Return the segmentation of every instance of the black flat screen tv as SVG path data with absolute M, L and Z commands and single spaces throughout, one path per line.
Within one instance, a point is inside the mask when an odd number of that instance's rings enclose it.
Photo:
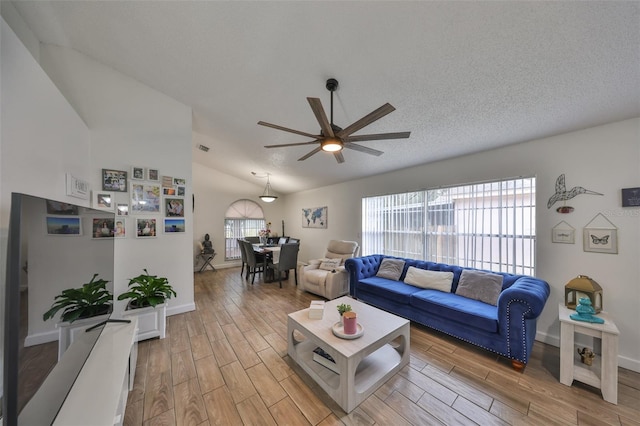
M 25 418 L 33 418 L 29 412 L 38 411 L 38 423 L 52 424 L 100 334 L 102 326 L 86 334 L 82 341 L 58 358 L 58 330 L 55 324 L 60 321 L 58 312 L 55 318 L 45 321 L 42 316 L 54 302 L 54 297 L 67 288 L 77 288 L 90 281 L 94 274 L 108 281 L 108 288 L 113 293 L 115 211 L 99 210 L 24 194 L 12 193 L 10 215 L 7 237 L 6 266 L 6 279 L 4 283 L 4 310 L 0 316 L 3 331 L 2 388 L 0 394 L 2 401 L 2 424 L 6 426 L 25 425 Z M 73 368 L 62 367 L 65 355 L 74 352 Z M 46 407 L 37 404 L 38 399 L 46 401 Z

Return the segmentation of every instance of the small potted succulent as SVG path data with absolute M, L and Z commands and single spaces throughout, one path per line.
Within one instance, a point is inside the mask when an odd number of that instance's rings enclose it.
M 144 269 L 144 274 L 131 278 L 128 285 L 128 290 L 118 296 L 118 300 L 129 300 L 128 304 L 123 316 L 137 316 L 139 329 L 138 340 L 143 340 L 154 337 L 164 338 L 166 329 L 166 300 L 177 295 L 167 278 L 154 275 L 150 275 L 146 269 Z
M 59 331 L 58 344 L 58 358 L 60 359 L 62 355 L 73 342 L 78 332 L 107 320 L 111 310 L 114 297 L 107 287 L 108 280 L 97 279 L 99 274 L 94 274 L 91 280 L 80 287 L 63 290 L 61 294 L 54 297 L 54 302 L 49 310 L 43 314 L 43 321 L 53 318 L 62 309 L 61 322 L 55 324 Z
M 340 316 L 340 322 L 342 323 L 343 318 L 343 314 L 352 310 L 351 305 L 342 303 L 343 304 L 338 305 L 337 308 L 338 311 Z

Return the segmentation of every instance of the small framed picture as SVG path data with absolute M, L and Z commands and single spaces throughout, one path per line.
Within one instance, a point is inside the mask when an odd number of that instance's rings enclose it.
M 93 195 L 92 206 L 95 209 L 103 210 L 108 211 L 113 211 L 115 204 L 115 200 L 114 193 L 105 191 L 93 191 Z
M 155 238 L 157 234 L 156 233 L 156 224 L 157 220 L 154 218 L 136 218 L 136 238 Z
M 562 221 L 552 228 L 552 242 L 554 243 L 575 244 L 575 229 L 565 221 Z
M 160 179 L 159 173 L 158 169 L 151 168 L 147 168 L 146 171 L 146 179 L 149 181 L 158 182 Z
M 186 187 L 184 186 L 177 186 L 177 196 L 184 197 L 186 193 Z
M 55 201 L 50 200 L 46 200 L 47 214 L 60 215 L 73 215 L 77 216 L 79 214 L 79 210 L 78 206 L 66 203 Z
M 80 217 L 74 216 L 65 216 L 61 217 L 55 216 L 46 216 L 46 227 L 48 235 L 73 236 L 78 236 L 82 235 L 82 229 Z
M 184 198 L 178 198 L 164 197 L 165 211 L 165 217 L 184 217 Z
M 621 190 L 622 194 L 622 207 L 640 207 L 640 187 L 635 188 L 625 188 Z
M 128 203 L 118 203 L 116 206 L 116 214 L 119 216 L 128 216 L 129 212 L 129 207 Z
M 126 236 L 126 222 L 125 218 L 116 218 L 115 220 L 114 237 L 117 238 L 125 238 Z
M 180 185 L 182 186 L 186 185 L 186 179 L 180 178 L 173 178 L 173 185 L 176 186 Z
M 102 190 L 105 191 L 123 192 L 127 192 L 127 172 L 123 171 L 107 169 L 102 169 Z
M 113 238 L 114 236 L 115 220 L 112 218 L 92 218 L 92 239 L 109 238 Z
M 173 178 L 170 176 L 162 176 L 162 186 L 165 187 L 173 187 Z
M 175 187 L 163 187 L 163 195 L 168 196 L 173 196 L 177 195 Z
M 131 176 L 130 174 L 131 179 L 140 180 L 144 180 L 145 178 L 145 171 L 144 167 L 134 166 L 132 166 L 131 171 Z
M 617 239 L 617 229 L 613 228 L 585 228 L 583 230 L 583 250 L 586 252 L 591 252 L 615 254 L 618 254 Z
M 164 233 L 185 233 L 185 218 L 164 218 Z

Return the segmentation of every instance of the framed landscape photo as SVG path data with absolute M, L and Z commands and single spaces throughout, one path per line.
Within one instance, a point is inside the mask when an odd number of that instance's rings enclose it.
M 328 206 L 323 207 L 303 208 L 302 211 L 302 228 L 327 228 L 327 220 Z
M 136 180 L 144 180 L 145 176 L 145 171 L 144 167 L 134 166 L 132 166 L 131 171 L 131 176 L 130 174 L 131 179 Z
M 78 236 L 82 235 L 82 229 L 80 217 L 74 216 L 65 216 L 61 217 L 55 216 L 46 216 L 46 227 L 48 235 L 73 236 Z
M 115 204 L 115 197 L 113 192 L 103 191 L 93 191 L 92 208 L 96 209 L 108 211 L 113 211 Z
M 46 200 L 47 210 L 47 214 L 58 215 L 73 215 L 77 216 L 79 214 L 79 210 L 78 206 L 66 203 L 55 201 L 50 200 Z
M 164 218 L 164 233 L 168 233 L 172 234 L 175 233 L 185 233 L 185 218 Z
M 107 169 L 102 169 L 102 190 L 105 191 L 123 192 L 127 192 L 127 172 L 123 171 Z

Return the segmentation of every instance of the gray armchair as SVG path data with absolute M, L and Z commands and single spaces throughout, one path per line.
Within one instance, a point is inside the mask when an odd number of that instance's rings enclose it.
M 344 260 L 358 255 L 359 249 L 358 243 L 354 241 L 331 240 L 328 245 L 324 259 L 320 259 L 310 260 L 307 265 L 300 266 L 299 270 L 300 288 L 304 290 L 324 297 L 330 300 L 349 293 L 349 285 L 348 274 L 345 270 L 344 265 Z M 334 259 L 339 260 L 330 266 L 329 262 L 322 262 L 326 259 Z

